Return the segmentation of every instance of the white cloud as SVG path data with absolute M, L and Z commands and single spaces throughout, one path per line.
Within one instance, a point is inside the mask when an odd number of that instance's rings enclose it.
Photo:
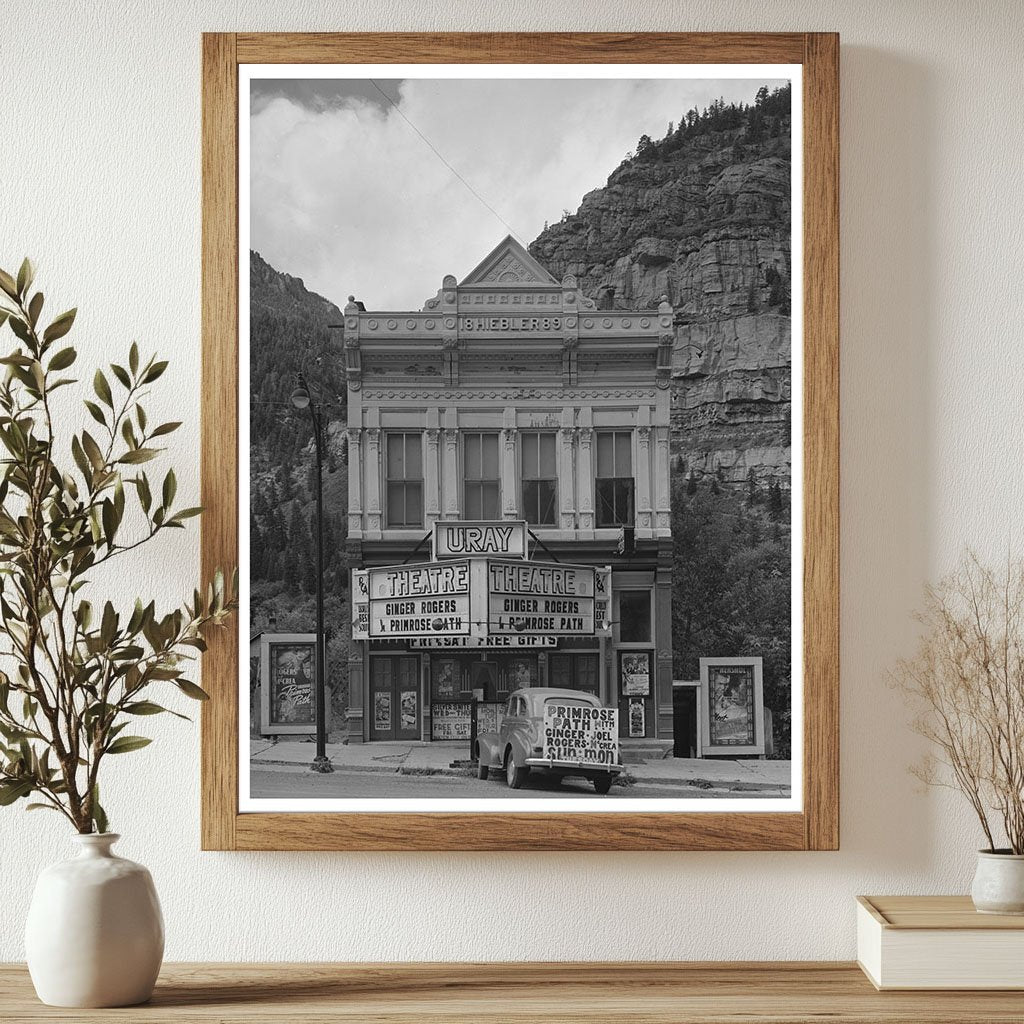
M 508 231 L 395 109 L 355 96 L 333 109 L 311 110 L 292 98 L 280 97 L 261 103 L 251 118 L 251 244 L 274 268 L 303 278 L 308 287 L 340 305 L 353 293 L 371 309 L 417 309 L 436 292 L 445 273 L 463 277 Z M 446 80 L 406 79 L 401 85 L 400 111 L 453 167 L 526 244 L 534 239 L 547 221 L 559 221 L 564 209 L 575 210 L 586 192 L 601 186 L 642 133 L 657 139 L 692 106 L 703 108 L 715 98 L 751 102 L 761 80 Z

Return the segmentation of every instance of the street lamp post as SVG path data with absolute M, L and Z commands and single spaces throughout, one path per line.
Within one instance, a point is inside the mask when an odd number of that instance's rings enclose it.
M 334 768 L 326 754 L 326 697 L 325 674 L 324 599 L 323 589 L 324 563 L 324 533 L 322 468 L 323 464 L 323 430 L 322 407 L 312 400 L 304 374 L 299 373 L 298 387 L 291 394 L 291 403 L 297 409 L 308 409 L 312 420 L 316 463 L 316 676 L 315 697 L 316 753 L 310 768 L 316 773 L 332 773 Z

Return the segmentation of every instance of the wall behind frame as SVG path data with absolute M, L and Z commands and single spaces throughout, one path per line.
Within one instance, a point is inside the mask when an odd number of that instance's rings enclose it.
M 949 793 L 921 794 L 904 768 L 920 749 L 884 673 L 914 640 L 909 616 L 924 580 L 951 566 L 967 542 L 993 560 L 1020 543 L 1023 360 L 1015 328 L 1024 318 L 1017 263 L 1024 213 L 1017 199 L 1024 125 L 1019 116 L 1018 57 L 1024 38 L 1016 2 L 964 5 L 957 0 L 824 3 L 795 0 L 782 9 L 751 0 L 614 2 L 570 0 L 557 10 L 540 0 L 474 5 L 442 0 L 430 10 L 397 0 L 332 8 L 313 2 L 250 3 L 11 0 L 0 49 L 5 129 L 20 144 L 0 146 L 0 266 L 32 254 L 53 307 L 81 307 L 74 338 L 84 366 L 122 354 L 133 339 L 174 359 L 147 411 L 187 423 L 171 443 L 183 500 L 198 493 L 199 305 L 199 35 L 202 30 L 837 30 L 842 33 L 842 851 L 824 854 L 349 855 L 200 853 L 198 847 L 198 732 L 181 722 L 160 720 L 154 746 L 112 767 L 106 798 L 124 853 L 151 867 L 165 907 L 168 959 L 808 959 L 853 957 L 855 893 L 967 891 L 978 837 L 967 810 Z M 12 927 L 0 930 L 0 959 L 22 958 L 21 929 L 36 871 L 72 846 L 57 819 L 3 810 L 0 897 Z M 198 564 L 196 529 L 155 546 L 134 571 L 168 603 L 191 591 Z M 110 579 L 111 594 L 133 597 L 132 579 Z

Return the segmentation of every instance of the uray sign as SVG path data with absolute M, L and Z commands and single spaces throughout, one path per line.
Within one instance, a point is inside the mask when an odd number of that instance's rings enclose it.
M 525 521 L 474 522 L 458 521 L 437 521 L 434 525 L 434 558 L 439 559 L 489 555 L 509 557 L 527 558 L 527 527 Z

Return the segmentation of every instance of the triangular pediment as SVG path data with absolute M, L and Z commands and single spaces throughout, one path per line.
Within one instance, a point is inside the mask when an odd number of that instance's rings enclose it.
M 497 285 L 558 286 L 558 283 L 538 261 L 534 259 L 522 245 L 511 236 L 507 237 L 460 282 L 459 287 L 477 285 Z

